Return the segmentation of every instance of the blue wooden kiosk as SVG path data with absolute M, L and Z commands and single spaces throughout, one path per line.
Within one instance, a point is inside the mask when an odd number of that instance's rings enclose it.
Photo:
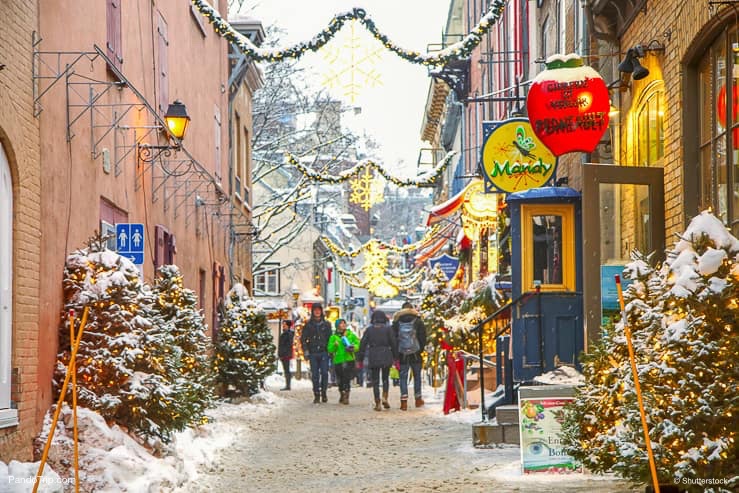
M 506 199 L 510 210 L 512 246 L 511 250 L 512 300 L 519 300 L 512 308 L 511 345 L 512 379 L 515 384 L 529 382 L 535 377 L 563 365 L 570 365 L 580 370 L 578 356 L 584 349 L 584 332 L 582 281 L 582 249 L 581 194 L 575 190 L 567 187 L 540 187 L 510 194 Z

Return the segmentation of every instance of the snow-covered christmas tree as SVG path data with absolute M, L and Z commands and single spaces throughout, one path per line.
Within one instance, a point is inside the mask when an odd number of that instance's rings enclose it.
M 171 433 L 205 420 L 205 410 L 212 405 L 212 377 L 207 353 L 208 343 L 202 315 L 197 308 L 197 298 L 194 292 L 184 288 L 181 274 L 176 266 L 163 266 L 153 289 L 142 282 L 137 268 L 129 260 L 106 248 L 105 239 L 99 235 L 89 240 L 87 249 L 78 251 L 68 257 L 63 281 L 65 306 L 60 334 L 60 350 L 55 375 L 55 386 L 58 391 L 66 373 L 70 355 L 70 333 L 67 313 L 72 310 L 79 314 L 88 306 L 89 314 L 76 359 L 79 404 L 96 411 L 108 420 L 123 425 L 135 433 L 168 441 Z
M 739 319 L 739 240 L 730 235 L 721 222 L 707 211 L 693 220 L 660 269 L 651 269 L 642 258 L 629 265 L 626 274 L 635 281 L 625 292 L 625 318 L 631 329 L 650 436 L 660 482 L 679 483 L 691 491 L 735 491 L 739 486 L 739 450 L 736 421 L 739 410 L 739 379 L 737 323 Z M 628 358 L 623 323 L 619 322 L 605 334 L 599 344 L 582 363 L 586 382 L 575 403 L 567 412 L 563 438 L 569 448 L 568 452 L 594 471 L 614 470 L 621 476 L 643 483 L 649 482 L 650 476 L 643 433 Z M 705 478 L 721 479 L 723 483 L 705 484 Z
M 98 235 L 89 240 L 87 249 L 76 251 L 67 258 L 64 272 L 63 285 L 65 303 L 60 330 L 60 351 L 55 371 L 55 386 L 57 393 L 66 374 L 71 348 L 68 314 L 72 309 L 78 314 L 83 313 L 84 307 L 89 307 L 89 314 L 76 359 L 78 395 L 79 404 L 99 412 L 105 418 L 147 433 L 150 428 L 140 404 L 149 398 L 154 388 L 164 389 L 163 380 L 149 365 L 144 349 L 146 336 L 150 323 L 141 315 L 142 307 L 152 304 L 151 295 L 140 280 L 138 269 L 129 260 L 106 248 L 105 239 Z
M 174 265 L 165 265 L 160 268 L 152 290 L 153 304 L 145 310 L 147 318 L 153 323 L 146 335 L 146 353 L 154 369 L 165 378 L 169 395 L 161 398 L 153 393 L 145 404 L 148 418 L 155 422 L 165 424 L 166 429 L 180 431 L 193 424 L 201 423 L 206 420 L 205 412 L 213 403 L 213 377 L 208 353 L 209 343 L 203 316 L 198 307 L 198 300 L 195 292 L 184 287 L 183 278 L 178 267 Z
M 266 377 L 274 371 L 276 362 L 276 352 L 272 334 L 267 323 L 266 315 L 256 301 L 249 297 L 243 285 L 237 283 L 227 295 L 215 349 L 215 368 L 219 382 L 223 385 L 226 393 L 252 395 L 258 392 Z

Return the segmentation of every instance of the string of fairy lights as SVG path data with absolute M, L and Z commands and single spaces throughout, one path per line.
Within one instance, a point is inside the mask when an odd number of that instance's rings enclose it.
M 226 39 L 251 60 L 263 62 L 278 62 L 290 59 L 300 59 L 306 52 L 319 50 L 337 34 L 347 22 L 356 21 L 365 27 L 385 48 L 411 63 L 432 66 L 442 66 L 453 60 L 467 58 L 502 15 L 506 3 L 501 0 L 494 0 L 480 20 L 461 40 L 438 52 L 424 53 L 405 49 L 391 41 L 389 37 L 381 31 L 364 9 L 357 8 L 335 15 L 326 27 L 312 38 L 286 48 L 259 48 L 237 31 L 205 0 L 191 0 L 194 7 L 208 19 L 216 33 Z M 401 275 L 390 275 L 386 273 L 388 252 L 405 253 L 414 251 L 426 244 L 436 232 L 435 228 L 427 234 L 426 240 L 400 247 L 373 239 L 354 251 L 343 251 L 324 236 L 323 241 L 335 256 L 356 258 L 359 254 L 364 253 L 364 265 L 360 270 L 365 279 L 358 278 L 359 273 L 337 269 L 351 286 L 366 288 L 378 296 L 393 296 L 401 289 L 407 289 L 419 283 L 423 277 L 420 268 Z M 447 154 L 438 166 L 431 171 L 416 178 L 399 178 L 374 161 L 365 160 L 335 175 L 328 175 L 317 172 L 302 164 L 299 159 L 290 153 L 286 153 L 286 160 L 308 179 L 314 182 L 337 184 L 353 179 L 353 201 L 367 210 L 377 201 L 382 201 L 379 196 L 373 197 L 369 186 L 373 181 L 370 176 L 374 171 L 396 186 L 403 187 L 421 187 L 435 184 L 447 168 L 456 153 Z M 364 171 L 364 187 L 360 181 L 359 176 Z
M 421 187 L 434 184 L 450 164 L 457 153 L 453 151 L 448 153 L 434 169 L 420 176 L 416 179 L 408 178 L 402 179 L 395 176 L 385 169 L 382 165 L 370 160 L 363 160 L 350 168 L 343 171 L 335 175 L 328 175 L 317 172 L 300 162 L 299 159 L 290 153 L 286 153 L 287 162 L 292 165 L 308 179 L 318 182 L 332 184 L 340 184 L 358 176 L 363 170 L 368 169 L 375 170 L 387 180 L 399 187 Z
M 327 27 L 323 29 L 309 40 L 297 43 L 289 47 L 272 49 L 258 47 L 246 37 L 237 31 L 205 0 L 192 0 L 192 4 L 212 25 L 215 32 L 237 47 L 242 53 L 252 60 L 262 62 L 278 62 L 290 59 L 299 59 L 308 51 L 315 52 L 328 43 L 342 28 L 348 21 L 358 21 L 387 49 L 410 63 L 432 66 L 442 66 L 453 60 L 467 58 L 480 43 L 496 22 L 501 18 L 505 5 L 503 0 L 493 0 L 487 11 L 477 24 L 459 41 L 437 52 L 427 53 L 405 49 L 395 43 L 379 29 L 374 21 L 363 8 L 357 8 L 334 15 Z
M 326 236 L 320 236 L 321 240 L 334 256 L 355 258 L 361 254 L 372 249 L 378 248 L 387 250 L 402 254 L 412 252 L 424 247 L 433 239 L 440 229 L 437 224 L 425 233 L 422 239 L 416 242 L 407 245 L 399 246 L 374 238 L 369 240 L 356 249 L 349 250 L 345 250 L 336 245 L 332 240 Z

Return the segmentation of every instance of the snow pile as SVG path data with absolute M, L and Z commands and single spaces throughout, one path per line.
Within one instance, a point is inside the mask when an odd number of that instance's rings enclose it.
M 80 491 L 170 491 L 195 480 L 199 475 L 199 471 L 210 470 L 217 465 L 217 455 L 219 451 L 230 446 L 237 437 L 237 431 L 243 427 L 243 421 L 269 412 L 284 401 L 270 393 L 261 393 L 251 397 L 250 401 L 238 404 L 222 403 L 209 413 L 210 423 L 173 434 L 173 442 L 166 446 L 158 442 L 154 447 L 146 447 L 126 433 L 124 429 L 116 425 L 109 426 L 100 415 L 86 408 L 78 408 L 78 428 L 80 459 Z M 50 484 L 61 484 L 75 480 L 71 461 L 73 454 L 73 435 L 72 409 L 64 405 L 43 474 Z M 10 475 L 18 478 L 35 476 L 39 463 L 22 463 L 13 461 L 7 466 L 0 462 L 0 479 Z M 43 448 L 51 426 L 51 416 L 47 413 L 42 433 L 36 446 Z M 8 493 L 30 492 L 33 485 L 13 485 Z M 0 492 L 5 493 L 5 482 L 0 482 Z M 61 492 L 62 488 L 39 491 Z
M 0 493 L 29 493 L 33 491 L 34 484 L 38 470 L 39 462 L 31 463 L 24 463 L 16 461 L 11 461 L 7 466 L 4 462 L 0 461 Z M 46 467 L 40 480 L 40 484 L 38 491 L 44 493 L 63 493 L 65 485 L 73 485 L 74 478 L 62 478 L 54 471 L 50 468 Z
M 543 384 L 566 385 L 581 385 L 585 383 L 583 375 L 573 368 L 568 366 L 561 366 L 551 371 L 533 378 L 535 382 Z

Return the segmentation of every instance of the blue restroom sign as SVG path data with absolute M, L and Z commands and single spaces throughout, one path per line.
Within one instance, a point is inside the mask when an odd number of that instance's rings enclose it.
M 116 249 L 119 254 L 129 259 L 136 265 L 143 265 L 144 261 L 144 226 L 140 223 L 118 223 L 116 226 Z

